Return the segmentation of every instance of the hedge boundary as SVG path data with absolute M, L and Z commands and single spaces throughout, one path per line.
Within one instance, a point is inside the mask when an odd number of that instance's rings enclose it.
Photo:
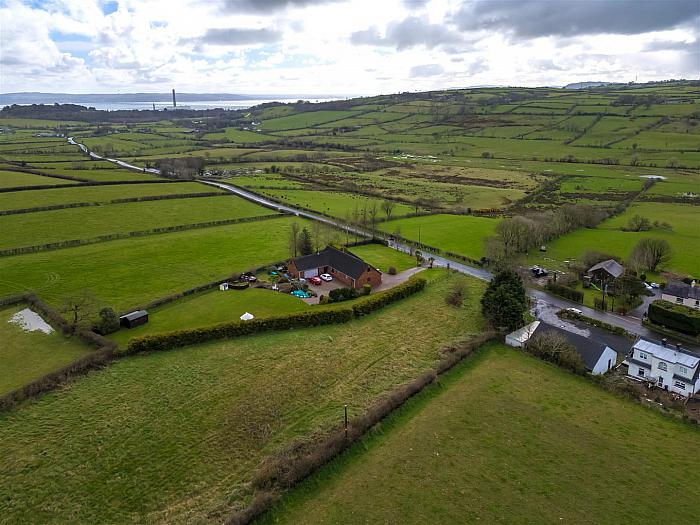
M 286 215 L 282 213 L 273 214 L 205 222 L 199 223 L 179 225 L 128 232 L 110 234 L 84 239 L 76 239 L 38 245 L 0 250 L 0 257 L 5 257 L 74 247 L 122 239 L 166 233 L 170 233 L 195 229 L 200 229 L 219 226 L 276 219 Z
M 75 360 L 63 367 L 38 378 L 31 382 L 5 394 L 0 397 L 0 412 L 9 410 L 21 402 L 29 399 L 38 397 L 43 394 L 57 389 L 78 377 L 105 366 L 115 359 L 114 351 L 118 347 L 115 343 L 89 330 L 79 330 L 75 335 L 88 345 L 97 349 Z M 56 329 L 61 331 L 65 336 L 73 331 L 66 320 L 55 310 L 33 293 L 28 293 L 23 295 L 6 298 L 1 301 L 2 306 L 8 306 L 14 304 L 26 303 Z
M 441 357 L 434 367 L 420 375 L 414 380 L 399 386 L 380 398 L 367 408 L 364 414 L 351 419 L 348 423 L 347 440 L 343 426 L 338 426 L 310 441 L 299 441 L 280 453 L 263 460 L 253 474 L 252 483 L 255 493 L 252 502 L 245 508 L 229 516 L 225 522 L 226 525 L 246 525 L 269 510 L 280 497 L 282 492 L 291 488 L 331 461 L 359 440 L 378 423 L 404 404 L 408 400 L 473 353 L 484 344 L 499 337 L 497 332 L 486 332 L 475 337 L 444 347 L 440 351 Z
M 648 317 L 651 322 L 666 328 L 670 329 L 693 336 L 700 334 L 700 312 L 689 307 L 672 303 L 664 300 L 655 300 L 648 306 Z
M 423 278 L 414 278 L 391 289 L 378 293 L 359 303 L 348 307 L 314 311 L 243 321 L 235 321 L 198 328 L 181 330 L 137 337 L 130 340 L 125 348 L 120 348 L 115 352 L 119 355 L 132 355 L 137 353 L 169 350 L 175 348 L 221 339 L 225 339 L 270 331 L 345 323 L 380 309 L 394 302 L 412 295 L 425 288 L 426 282 Z
M 18 186 L 6 188 L 0 188 L 0 193 L 7 193 L 11 192 L 35 190 L 65 188 L 71 188 L 89 186 L 131 185 L 132 184 L 154 184 L 175 183 L 192 182 L 185 180 L 157 179 L 152 179 L 150 180 L 133 180 L 111 181 L 99 181 L 77 182 L 74 184 L 50 184 L 30 186 Z
M 36 207 L 0 211 L 0 216 L 12 215 L 54 210 L 106 205 L 163 200 L 205 197 L 230 196 L 230 193 L 216 192 L 208 192 L 204 193 L 195 193 L 138 197 L 114 199 L 107 201 L 95 201 L 59 204 Z

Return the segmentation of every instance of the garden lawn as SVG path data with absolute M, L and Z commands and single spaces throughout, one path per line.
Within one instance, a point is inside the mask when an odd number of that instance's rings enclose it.
M 334 427 L 342 421 L 343 404 L 348 403 L 351 416 L 361 413 L 380 396 L 433 366 L 442 345 L 484 330 L 478 303 L 485 284 L 471 278 L 467 304 L 459 309 L 447 305 L 444 299 L 454 276 L 435 280 L 426 290 L 365 317 L 343 325 L 281 331 L 126 358 L 39 399 L 0 415 L 0 497 L 3 519 L 9 523 L 220 523 L 247 499 L 252 472 L 263 457 L 313 433 Z
M 0 258 L 0 297 L 31 290 L 52 304 L 58 304 L 67 294 L 84 289 L 90 290 L 101 300 L 119 311 L 212 281 L 225 278 L 234 273 L 285 259 L 289 256 L 287 241 L 290 224 L 297 220 L 304 227 L 305 221 L 281 216 L 275 219 L 120 240 L 71 248 Z
M 350 252 L 384 273 L 388 272 L 389 267 L 394 267 L 399 272 L 416 266 L 416 259 L 408 254 L 387 247 L 381 244 L 369 244 L 365 245 L 347 248 Z
M 379 223 L 379 229 L 392 234 L 398 232 L 405 238 L 447 251 L 469 257 L 473 259 L 480 259 L 484 254 L 484 239 L 493 235 L 499 219 L 460 215 L 438 214 L 434 215 L 402 219 Z
M 698 430 L 600 389 L 593 384 L 501 344 L 490 344 L 395 413 L 355 447 L 298 487 L 271 513 L 258 523 L 363 524 L 367 523 L 438 524 L 488 523 L 519 524 L 565 523 L 644 524 L 659 522 L 696 523 L 700 488 L 700 471 L 688 452 L 697 448 Z M 657 476 L 664 471 L 663 483 Z
M 17 324 L 8 322 L 14 314 L 24 309 L 26 305 L 16 305 L 11 307 L 0 309 L 0 396 L 32 381 L 67 364 L 90 351 L 88 347 L 75 337 L 68 338 L 55 331 L 48 335 L 39 331 L 29 332 L 25 331 Z
M 259 216 L 275 214 L 270 210 L 228 193 L 220 196 L 185 199 L 172 199 L 63 209 L 4 216 L 0 217 L 0 249 L 38 245 L 76 239 L 88 239 L 103 235 L 147 230 L 166 227 Z
M 149 323 L 136 328 L 120 330 L 110 337 L 121 345 L 125 345 L 129 338 L 157 333 L 212 325 L 225 322 L 238 321 L 241 315 L 249 311 L 257 318 L 283 315 L 303 311 L 309 311 L 310 306 L 302 300 L 291 295 L 260 288 L 251 288 L 244 290 L 235 290 L 221 291 L 217 288 L 211 291 L 187 296 L 149 311 Z
M 527 262 L 552 267 L 551 258 L 561 265 L 561 261 L 580 259 L 585 251 L 596 251 L 618 256 L 626 260 L 637 242 L 643 238 L 658 238 L 668 240 L 673 252 L 671 261 L 665 269 L 696 276 L 700 275 L 700 207 L 686 204 L 671 204 L 647 202 L 633 204 L 622 214 L 604 222 L 595 229 L 580 229 L 559 238 L 548 245 L 546 254 L 536 254 L 529 257 Z M 654 221 L 667 222 L 673 227 L 672 232 L 659 229 L 643 232 L 626 232 L 621 230 L 634 215 L 640 215 Z

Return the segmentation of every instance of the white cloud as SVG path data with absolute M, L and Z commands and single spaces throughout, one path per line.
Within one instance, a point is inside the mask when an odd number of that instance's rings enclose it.
M 687 22 L 687 0 L 678 16 L 666 16 L 658 31 L 649 23 L 622 24 L 617 34 L 615 22 L 605 21 L 605 34 L 576 34 L 556 35 L 557 31 L 523 26 L 511 3 L 500 1 L 498 28 L 464 23 L 463 15 L 476 9 L 474 1 L 440 0 L 421 1 L 405 0 L 219 0 L 208 2 L 193 0 L 118 0 L 118 10 L 107 15 L 103 13 L 104 0 L 47 0 L 38 7 L 36 1 L 7 0 L 0 9 L 0 79 L 2 92 L 32 90 L 78 92 L 168 91 L 172 86 L 181 91 L 298 94 L 367 94 L 488 84 L 521 85 L 559 85 L 578 80 L 652 80 L 698 76 L 698 26 Z M 674 9 L 674 0 L 669 0 L 667 9 Z

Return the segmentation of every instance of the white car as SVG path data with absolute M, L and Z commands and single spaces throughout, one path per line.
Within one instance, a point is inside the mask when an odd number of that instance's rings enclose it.
M 647 291 L 652 292 L 654 289 L 650 284 L 646 283 L 644 283 L 644 285 Z
M 660 287 L 661 286 L 657 283 L 653 282 L 648 284 L 654 289 L 659 289 Z
M 333 277 L 329 274 L 325 273 L 318 276 L 324 281 L 329 282 L 333 280 Z
M 572 307 L 568 307 L 567 309 L 566 307 L 566 311 L 574 314 L 580 315 L 583 313 L 580 309 Z

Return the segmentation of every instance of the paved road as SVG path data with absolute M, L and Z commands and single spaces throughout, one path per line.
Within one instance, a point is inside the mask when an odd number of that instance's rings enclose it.
M 572 307 L 580 309 L 587 316 L 623 328 L 633 334 L 654 340 L 658 340 L 661 336 L 643 326 L 640 318 L 631 316 L 624 317 L 616 314 L 598 311 L 566 299 L 551 295 L 541 290 L 535 289 L 528 289 L 529 294 L 533 301 L 533 312 L 538 319 L 555 324 L 556 313 L 559 309 Z M 328 217 L 278 203 L 234 185 L 220 182 L 203 180 L 199 182 L 223 189 L 262 206 L 282 212 L 325 223 L 341 229 L 353 234 L 372 237 L 372 233 L 358 227 L 344 224 Z M 448 267 L 465 274 L 486 281 L 490 281 L 493 275 L 486 270 L 473 267 L 424 250 L 422 252 L 434 258 L 434 267 Z M 107 158 L 96 154 L 70 137 L 68 142 L 79 147 L 93 158 L 112 162 L 128 169 L 160 175 L 160 171 L 154 168 L 143 168 L 115 159 Z M 388 236 L 383 238 L 392 249 L 412 254 L 411 246 L 389 239 Z M 684 347 L 690 347 L 685 342 Z

